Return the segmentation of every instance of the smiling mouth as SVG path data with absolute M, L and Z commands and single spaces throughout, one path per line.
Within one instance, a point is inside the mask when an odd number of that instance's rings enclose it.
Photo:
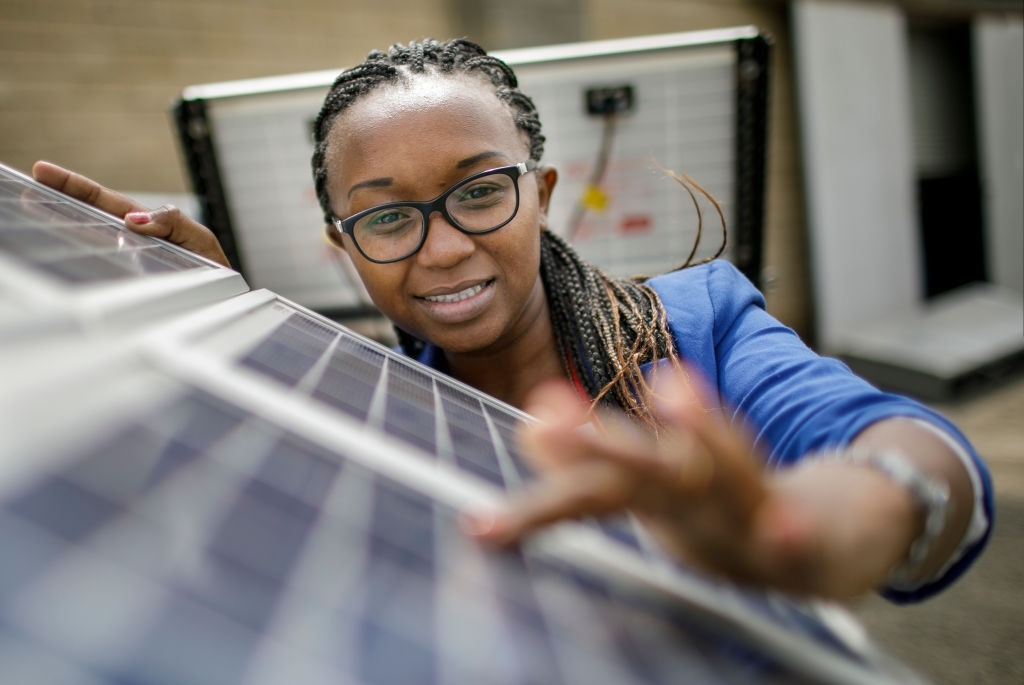
M 421 298 L 429 302 L 440 303 L 452 303 L 459 302 L 474 296 L 493 283 L 493 279 L 483 283 L 475 285 L 455 293 L 440 295 L 424 296 Z

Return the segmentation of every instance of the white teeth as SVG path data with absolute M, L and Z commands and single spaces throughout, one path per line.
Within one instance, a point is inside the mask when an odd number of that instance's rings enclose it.
M 473 296 L 483 290 L 486 284 L 479 284 L 453 294 L 430 296 L 425 296 L 424 299 L 428 301 L 440 303 L 451 303 L 458 302 Z

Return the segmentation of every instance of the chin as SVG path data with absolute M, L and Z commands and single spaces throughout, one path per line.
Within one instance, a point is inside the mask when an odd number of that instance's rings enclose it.
M 499 337 L 497 333 L 474 331 L 466 331 L 461 333 L 457 332 L 447 332 L 443 335 L 433 338 L 438 341 L 432 343 L 448 353 L 459 354 L 469 354 L 477 352 L 484 352 L 493 346 Z

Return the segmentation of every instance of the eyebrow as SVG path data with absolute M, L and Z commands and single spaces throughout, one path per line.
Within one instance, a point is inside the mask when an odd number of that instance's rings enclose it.
M 374 188 L 387 187 L 393 184 L 393 178 L 389 177 L 383 177 L 381 178 L 373 179 L 357 183 L 350 187 L 348 194 L 349 199 L 355 191 L 361 188 Z
M 393 177 L 381 177 L 378 178 L 362 181 L 351 186 L 347 194 L 349 198 L 357 190 L 363 188 L 381 188 L 391 186 L 394 182 Z M 456 168 L 460 169 L 469 167 L 483 160 L 495 157 L 499 157 L 504 159 L 508 159 L 507 155 L 498 151 L 491 150 L 479 153 L 470 157 L 461 160 L 456 164 Z
M 459 169 L 471 166 L 482 160 L 494 157 L 500 157 L 506 159 L 508 159 L 507 155 L 498 151 L 492 151 L 486 151 L 459 161 L 456 166 Z

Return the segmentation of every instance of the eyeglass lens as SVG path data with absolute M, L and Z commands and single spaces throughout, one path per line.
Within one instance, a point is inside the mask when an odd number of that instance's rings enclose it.
M 502 171 L 475 178 L 471 178 L 447 191 L 444 197 L 443 212 L 447 220 L 466 232 L 483 233 L 497 228 L 508 222 L 516 212 L 518 200 L 516 183 L 510 175 Z M 359 218 L 354 224 L 352 234 L 360 250 L 368 257 L 375 260 L 396 260 L 410 255 L 418 249 L 425 233 L 428 211 L 416 206 L 384 206 Z

